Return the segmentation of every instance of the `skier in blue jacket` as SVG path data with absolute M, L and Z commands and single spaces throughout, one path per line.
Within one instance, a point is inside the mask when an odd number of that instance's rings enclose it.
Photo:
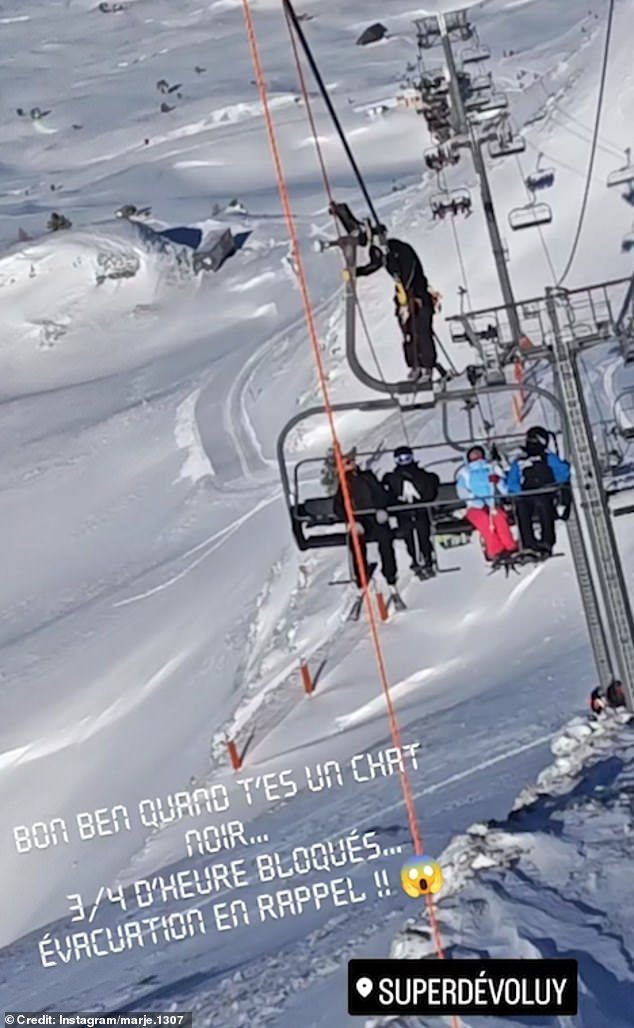
M 570 465 L 555 452 L 548 448 L 550 433 L 538 425 L 528 429 L 521 455 L 511 463 L 506 482 L 509 495 L 525 494 L 517 497 L 515 504 L 519 532 L 523 547 L 550 556 L 556 541 L 555 530 L 556 504 L 559 492 L 569 490 L 570 476 Z M 535 535 L 534 524 L 536 520 L 540 530 L 539 540 Z
M 480 445 L 474 445 L 467 451 L 467 459 L 457 475 L 456 484 L 458 496 L 466 501 L 467 505 L 466 517 L 482 537 L 487 559 L 494 561 L 516 552 L 518 548 L 517 543 L 513 537 L 506 514 L 496 502 L 498 496 L 503 496 L 507 494 L 504 472 L 498 464 L 487 460 L 484 448 Z

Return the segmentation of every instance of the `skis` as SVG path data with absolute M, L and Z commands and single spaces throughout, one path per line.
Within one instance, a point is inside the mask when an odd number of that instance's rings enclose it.
M 346 622 L 355 622 L 359 620 L 363 604 L 363 593 L 359 592 L 352 605 L 345 619 Z M 370 582 L 377 567 L 377 562 L 368 562 L 367 575 L 368 583 Z M 346 580 L 349 583 L 356 584 L 353 578 Z M 332 583 L 335 584 L 343 584 L 343 582 Z
M 397 588 L 391 587 L 389 596 L 386 604 L 388 611 L 391 607 L 397 612 L 402 612 L 408 609 Z M 358 622 L 363 605 L 363 595 L 361 592 L 355 599 L 345 619 L 346 622 Z
M 414 574 L 419 580 L 424 581 L 435 577 L 437 570 L 435 567 L 428 567 L 424 565 L 414 564 L 410 567 Z
M 503 568 L 505 572 L 505 577 L 508 577 L 511 571 L 519 575 L 519 568 L 531 564 L 540 564 L 554 557 L 563 557 L 564 553 L 548 553 L 543 551 L 528 549 L 524 549 L 511 553 L 503 554 L 496 558 L 491 562 L 492 566 L 489 575 L 493 574 Z
M 328 585 L 343 585 L 356 584 L 355 578 L 351 577 L 340 579 L 332 579 L 328 581 Z M 377 567 L 377 562 L 368 562 L 368 569 L 367 573 L 368 581 L 370 581 Z
M 395 587 L 391 587 L 390 595 L 387 604 L 388 611 L 391 605 L 395 611 L 400 612 L 407 610 L 407 606 Z
M 355 622 L 359 620 L 363 603 L 363 595 L 362 593 L 356 597 L 350 610 L 346 618 L 346 622 Z

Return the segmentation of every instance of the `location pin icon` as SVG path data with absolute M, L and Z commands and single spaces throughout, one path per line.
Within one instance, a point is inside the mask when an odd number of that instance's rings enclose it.
M 373 984 L 372 980 L 366 977 L 362 977 L 357 980 L 356 984 L 356 988 L 362 998 L 367 998 L 373 990 Z

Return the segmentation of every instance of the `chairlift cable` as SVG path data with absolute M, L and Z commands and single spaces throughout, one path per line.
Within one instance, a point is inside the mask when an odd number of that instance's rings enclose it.
M 298 49 L 289 12 L 285 6 L 285 16 L 292 47 L 300 88 L 306 109 L 315 148 L 319 163 L 325 192 L 331 206 L 334 202 L 334 197 L 328 175 L 326 163 L 319 139 L 316 124 Z M 362 308 L 355 281 L 353 285 L 354 300 L 364 333 L 380 379 L 387 387 L 387 382 L 374 346 Z M 399 412 L 406 441 L 409 444 L 404 416 L 395 393 L 390 388 L 389 393 Z M 333 222 L 337 225 L 336 217 L 333 212 Z
M 353 283 L 353 291 L 355 304 L 359 318 L 364 334 L 377 369 L 378 374 L 384 384 L 387 386 L 387 382 L 384 376 L 382 369 L 369 329 L 359 298 L 355 280 Z M 389 394 L 393 400 L 396 408 L 398 411 L 405 440 L 408 446 L 410 443 L 407 428 L 403 411 L 396 395 L 393 390 L 389 389 Z
M 292 23 L 288 9 L 285 4 L 284 12 L 295 63 L 302 96 L 306 109 L 321 172 L 324 189 L 330 205 L 334 204 L 334 198 L 331 188 L 326 166 L 317 131 L 316 124 L 302 66 L 295 36 L 292 29 Z M 333 212 L 332 217 L 336 226 L 336 218 Z
M 349 145 L 337 114 L 335 110 L 320 72 L 299 21 L 290 0 L 283 0 L 283 6 L 292 27 L 300 43 L 326 106 L 331 117 L 336 131 L 339 137 L 375 225 L 378 229 L 380 221 L 358 166 Z
M 466 271 L 464 260 L 457 230 L 455 223 L 455 218 L 451 217 L 451 226 L 462 277 L 467 296 L 469 299 L 469 303 L 471 303 L 470 296 L 470 291 Z
M 541 225 L 537 225 L 538 233 L 550 272 L 553 280 L 553 284 L 557 285 L 557 276 L 553 261 L 545 239 Z
M 608 0 L 608 12 L 604 48 L 592 137 L 591 147 L 582 202 L 574 238 L 569 257 L 564 269 L 557 282 L 557 287 L 561 285 L 569 272 L 575 258 L 587 207 L 592 180 L 592 175 L 596 153 L 608 67 L 611 34 L 615 4 L 615 0 Z
M 545 239 L 541 225 L 535 225 L 538 230 L 540 240 L 550 272 L 552 276 L 553 284 L 557 286 L 557 276 L 553 261 Z M 516 153 L 515 158 L 518 170 L 524 186 L 526 187 L 526 175 L 520 157 Z M 545 156 L 540 149 L 539 154 Z

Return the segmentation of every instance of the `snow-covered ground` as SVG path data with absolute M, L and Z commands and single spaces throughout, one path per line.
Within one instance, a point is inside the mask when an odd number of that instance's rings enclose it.
M 629 871 L 634 853 L 632 794 L 634 783 L 634 739 L 631 716 L 624 714 L 593 721 L 574 719 L 552 742 L 555 761 L 541 773 L 535 786 L 525 789 L 506 820 L 472 824 L 466 834 L 456 837 L 440 857 L 444 873 L 443 898 L 438 907 L 449 958 L 476 957 L 484 952 L 493 957 L 553 958 L 569 957 L 578 960 L 580 981 L 578 1023 L 628 1028 L 634 1007 L 634 928 Z M 434 956 L 428 927 L 412 918 L 393 943 L 391 956 L 401 958 Z M 384 1018 L 367 1022 L 367 1027 L 422 1025 L 421 1019 Z M 518 1023 L 522 1020 L 478 1017 L 477 1023 L 489 1028 Z
M 0 354 L 0 526 L 4 552 L 0 622 L 0 838 L 4 891 L 0 913 L 0 995 L 5 1009 L 192 1008 L 214 1026 L 345 1024 L 343 957 L 385 953 L 412 905 L 400 891 L 380 896 L 371 860 L 346 869 L 368 900 L 170 943 L 43 966 L 37 941 L 81 929 L 69 916 L 70 895 L 92 902 L 102 887 L 131 884 L 169 866 L 204 867 L 217 858 L 185 859 L 183 822 L 153 831 L 132 815 L 129 829 L 91 841 L 78 838 L 77 814 L 174 794 L 198 782 L 225 788 L 250 837 L 281 853 L 352 833 L 374 832 L 391 883 L 411 845 L 397 774 L 344 783 L 318 793 L 301 788 L 285 805 L 262 794 L 247 806 L 227 765 L 223 736 L 228 730 L 246 750 L 244 776 L 286 773 L 301 784 L 305 769 L 391 746 L 366 626 L 341 625 L 350 595 L 327 584 L 343 565 L 342 554 L 299 554 L 292 543 L 277 470 L 275 443 L 281 427 L 299 408 L 318 402 L 315 375 L 238 1 L 135 0 L 116 13 L 102 13 L 91 0 L 2 0 L 0 282 L 4 325 Z M 401 576 L 408 611 L 380 631 L 404 743 L 419 744 L 411 779 L 426 848 L 437 854 L 476 820 L 504 819 L 519 791 L 548 763 L 549 741 L 596 682 L 564 529 L 560 559 L 507 580 L 486 576 L 477 544 L 442 555 L 462 570 L 423 584 Z M 472 8 L 481 38 L 492 47 L 494 74 L 510 96 L 518 128 L 528 121 L 526 154 L 492 166 L 491 179 L 517 297 L 539 295 L 566 263 L 583 191 L 604 33 L 603 3 L 491 0 Z M 307 7 L 306 31 L 382 219 L 418 249 L 447 314 L 457 311 L 457 286 L 466 285 L 473 308 L 500 302 L 473 173 L 465 159 L 448 178 L 474 191 L 474 214 L 454 227 L 431 221 L 428 203 L 436 181 L 420 169 L 427 138 L 423 120 L 404 108 L 372 121 L 357 107 L 397 91 L 416 50 L 412 20 L 424 12 L 404 3 L 343 5 L 327 0 Z M 339 258 L 311 245 L 331 227 L 279 0 L 253 0 L 252 7 L 333 398 L 367 399 L 344 363 Z M 593 188 L 570 287 L 630 274 L 633 259 L 620 249 L 632 210 L 604 179 L 622 160 L 634 119 L 633 0 L 618 0 Z M 158 252 L 113 212 L 126 203 L 150 207 L 161 225 L 223 225 L 248 238 L 218 273 L 194 276 L 181 251 Z M 540 234 L 507 231 L 506 211 L 526 200 L 522 180 L 540 153 L 556 170 L 553 224 Z M 360 284 L 361 301 L 386 379 L 402 374 L 388 278 L 374 277 Z M 595 418 L 610 417 L 613 398 L 630 382 L 616 351 L 607 344 L 584 359 Z M 328 116 L 315 100 L 318 129 L 336 198 L 366 214 Z M 401 421 L 356 414 L 339 420 L 343 443 L 388 449 L 403 441 Z M 69 842 L 20 854 L 12 829 L 55 819 L 67 823 Z M 293 440 L 297 458 L 323 454 L 328 438 L 322 423 Z M 411 418 L 411 439 L 443 443 L 438 413 Z M 297 668 L 302 657 L 321 670 L 314 697 L 303 696 Z M 94 927 L 121 925 L 131 913 L 111 902 L 94 913 Z M 368 49 L 354 46 L 360 31 L 379 18 L 390 37 Z M 625 517 L 615 523 L 627 575 L 632 569 L 634 537 Z M 512 427 L 510 403 L 499 399 L 484 408 L 503 432 Z M 48 234 L 45 223 L 53 210 L 71 219 L 72 230 Z M 259 884 L 251 878 L 239 895 L 254 904 Z M 256 983 L 264 1010 L 256 1021 L 250 997 Z M 473 360 L 467 348 L 452 349 L 459 368 Z M 373 358 L 360 335 L 359 356 L 370 370 Z M 247 215 L 225 209 L 236 195 L 246 205 Z M 597 972 L 587 987 L 600 993 L 606 981 Z M 449 347 L 448 327 L 438 318 L 440 336 Z

